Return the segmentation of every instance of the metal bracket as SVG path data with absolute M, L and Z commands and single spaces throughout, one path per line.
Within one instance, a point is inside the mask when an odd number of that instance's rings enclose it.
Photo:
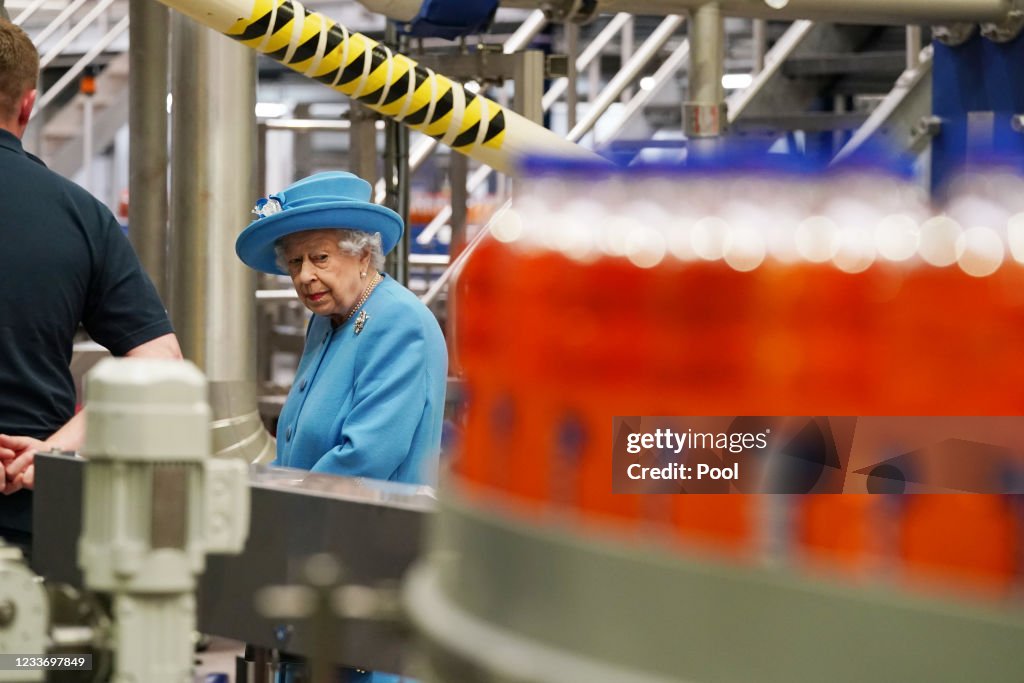
M 963 44 L 973 36 L 977 24 L 962 22 L 932 26 L 932 35 L 934 39 L 943 44 L 951 47 L 955 47 Z
M 691 102 L 685 102 L 683 107 L 684 134 L 689 139 L 718 137 L 724 134 L 728 126 L 727 108 L 725 102 L 714 104 Z
M 554 78 L 567 77 L 569 70 L 569 59 L 567 55 L 563 54 L 549 54 L 545 56 L 545 73 L 548 78 Z
M 564 0 L 560 2 L 544 2 L 540 7 L 549 21 L 560 23 L 570 22 L 583 25 L 590 22 L 598 16 L 598 0 Z
M 984 23 L 981 24 L 981 34 L 986 38 L 997 43 L 1005 43 L 1014 40 L 1021 32 L 1024 27 L 1024 10 L 1017 9 L 1008 13 L 1006 18 L 1002 22 Z
M 936 116 L 927 116 L 922 118 L 911 128 L 910 139 L 910 148 L 914 151 L 919 151 L 925 148 L 936 135 L 941 131 L 942 121 L 940 117 Z

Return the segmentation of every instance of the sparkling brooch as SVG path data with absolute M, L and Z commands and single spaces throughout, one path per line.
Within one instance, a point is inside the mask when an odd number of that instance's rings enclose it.
M 362 331 L 369 317 L 364 309 L 357 317 L 354 324 L 354 334 L 359 335 Z
M 251 212 L 260 218 L 264 218 L 281 212 L 283 208 L 279 200 L 275 196 L 259 199 Z

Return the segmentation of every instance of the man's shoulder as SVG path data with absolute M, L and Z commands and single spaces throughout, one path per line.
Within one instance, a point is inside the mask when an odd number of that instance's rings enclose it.
M 41 208 L 54 209 L 59 198 L 66 198 L 81 211 L 105 210 L 109 211 L 103 203 L 86 190 L 71 180 L 48 168 L 43 161 L 26 151 L 24 155 L 4 155 L 3 163 L 10 172 L 9 179 L 9 189 L 17 191 L 22 198 L 31 202 L 35 200 Z

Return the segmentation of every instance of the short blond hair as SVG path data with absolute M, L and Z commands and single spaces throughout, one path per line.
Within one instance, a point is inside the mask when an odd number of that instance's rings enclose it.
M 26 92 L 36 87 L 39 68 L 39 54 L 28 35 L 18 26 L 4 19 L 0 19 L 0 117 L 8 119 L 17 115 L 20 102 Z

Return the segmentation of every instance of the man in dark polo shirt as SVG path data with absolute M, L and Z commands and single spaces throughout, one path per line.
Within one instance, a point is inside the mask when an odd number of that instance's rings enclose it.
M 162 302 L 111 212 L 85 190 L 47 169 L 38 159 L 23 150 L 21 142 L 35 99 L 39 57 L 29 37 L 13 23 L 0 18 L 0 466 L 0 536 L 23 545 L 31 532 L 31 489 L 34 484 L 34 453 L 55 448 L 78 450 L 84 439 L 84 415 L 74 415 L 75 390 L 70 367 L 73 339 L 80 323 L 93 339 L 118 356 L 181 358 L 181 352 Z

